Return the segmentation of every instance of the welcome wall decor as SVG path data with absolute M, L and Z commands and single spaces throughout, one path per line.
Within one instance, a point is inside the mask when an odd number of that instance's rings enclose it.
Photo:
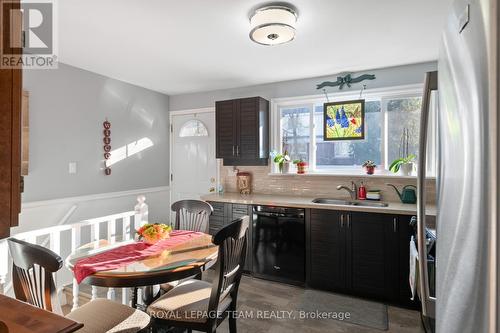
M 103 131 L 104 138 L 103 139 L 104 147 L 103 145 L 104 153 L 104 160 L 105 158 L 104 165 L 104 171 L 105 175 L 111 175 L 111 169 L 110 167 L 106 165 L 106 161 L 110 159 L 111 155 L 111 132 L 110 127 L 111 129 L 111 123 L 106 119 L 103 123 L 104 130 Z

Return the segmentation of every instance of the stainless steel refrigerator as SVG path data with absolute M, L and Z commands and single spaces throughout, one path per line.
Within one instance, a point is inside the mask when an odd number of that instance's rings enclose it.
M 422 315 L 428 329 L 434 317 L 436 332 L 496 332 L 500 329 L 497 324 L 498 316 L 497 262 L 498 184 L 498 109 L 498 0 L 457 0 L 452 7 L 443 33 L 437 72 L 427 73 L 422 110 L 419 161 L 419 191 L 417 231 L 419 256 L 419 295 L 422 302 Z M 438 99 L 437 119 L 438 133 L 437 207 L 436 296 L 432 297 L 429 292 L 428 268 L 425 254 L 425 192 L 427 132 L 432 102 L 434 98 Z

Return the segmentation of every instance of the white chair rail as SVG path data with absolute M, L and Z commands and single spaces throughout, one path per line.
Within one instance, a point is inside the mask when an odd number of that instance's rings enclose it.
M 81 245 L 104 238 L 113 244 L 118 239 L 127 240 L 134 237 L 135 230 L 147 222 L 148 216 L 148 208 L 143 195 L 138 197 L 139 204 L 135 206 L 135 210 L 86 220 L 73 224 L 65 224 L 14 234 L 12 237 L 49 248 L 60 256 L 64 260 Z M 12 285 L 9 281 L 11 276 L 12 264 L 6 240 L 0 240 L 0 293 L 6 294 L 11 293 Z M 56 286 L 60 292 L 67 285 L 72 284 L 72 310 L 78 308 L 80 287 L 70 272 L 65 267 L 55 274 Z M 122 287 L 121 296 L 121 302 L 127 306 L 130 302 L 130 290 Z M 107 299 L 115 300 L 116 292 L 114 288 L 108 288 Z M 97 287 L 93 286 L 91 296 L 93 300 L 98 297 Z

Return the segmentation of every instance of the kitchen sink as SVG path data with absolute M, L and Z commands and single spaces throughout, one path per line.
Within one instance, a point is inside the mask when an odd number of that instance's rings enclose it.
M 319 198 L 317 198 L 311 201 L 314 203 L 324 204 L 343 205 L 352 205 L 353 203 L 353 202 L 345 200 L 337 199 Z
M 387 203 L 381 202 L 360 201 L 359 201 L 355 201 L 357 202 L 351 202 L 351 205 L 361 206 L 374 207 L 387 207 L 388 205 Z
M 352 201 L 337 199 L 321 198 L 317 198 L 312 200 L 313 203 L 326 204 L 337 205 L 356 206 L 377 207 L 387 207 L 388 205 L 387 203 L 381 202 L 358 201 Z

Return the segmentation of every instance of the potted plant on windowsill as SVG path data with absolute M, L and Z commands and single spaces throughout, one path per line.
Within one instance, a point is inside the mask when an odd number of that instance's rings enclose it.
M 414 154 L 410 154 L 410 155 L 400 158 L 397 159 L 392 162 L 389 168 L 390 171 L 394 173 L 399 173 L 404 176 L 409 176 L 413 172 L 414 166 L 414 162 L 416 157 Z
M 304 161 L 302 159 L 298 159 L 293 161 L 293 162 L 297 167 L 297 174 L 305 174 L 307 169 L 308 163 Z
M 289 172 L 289 164 L 291 159 L 287 152 L 286 149 L 284 153 L 279 153 L 275 151 L 271 152 L 270 154 L 273 161 L 275 163 L 278 165 L 278 169 L 280 173 L 285 174 Z
M 371 160 L 365 160 L 367 161 L 363 162 L 362 166 L 365 170 L 368 175 L 370 175 L 374 174 L 374 173 L 376 166 L 375 162 Z
M 403 131 L 400 144 L 400 148 L 399 153 L 400 157 L 396 159 L 389 165 L 389 170 L 394 173 L 399 173 L 404 176 L 409 176 L 413 172 L 415 159 L 417 155 L 409 153 L 409 144 L 410 136 L 408 128 L 404 128 Z

